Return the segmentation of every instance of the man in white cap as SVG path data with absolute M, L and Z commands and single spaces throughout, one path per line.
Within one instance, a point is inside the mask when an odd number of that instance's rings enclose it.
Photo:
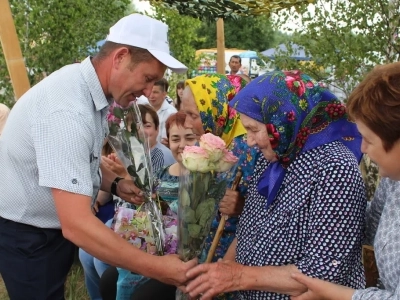
M 181 286 L 186 282 L 186 271 L 195 265 L 196 261 L 184 263 L 175 256 L 153 256 L 134 247 L 114 233 L 91 213 L 91 204 L 99 189 L 109 192 L 134 203 L 142 202 L 142 193 L 131 181 L 119 178 L 113 173 L 100 166 L 101 148 L 108 131 L 106 116 L 110 99 L 125 107 L 137 97 L 150 95 L 154 82 L 162 78 L 167 67 L 176 72 L 185 72 L 187 68 L 170 55 L 167 36 L 168 26 L 161 22 L 140 14 L 132 14 L 121 19 L 111 28 L 106 42 L 95 57 L 88 57 L 80 64 L 68 65 L 55 72 L 30 89 L 16 104 L 10 114 L 0 140 L 0 271 L 11 299 L 64 299 L 64 283 L 74 258 L 74 244 L 103 261 L 170 284 Z

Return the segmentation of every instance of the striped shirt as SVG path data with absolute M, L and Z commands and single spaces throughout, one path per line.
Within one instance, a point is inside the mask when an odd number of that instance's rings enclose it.
M 157 174 L 161 168 L 172 164 L 176 162 L 171 152 L 171 150 L 164 145 L 159 142 L 152 148 L 151 153 L 151 158 L 152 164 L 153 174 Z
M 99 168 L 102 144 L 108 133 L 106 118 L 108 104 L 96 73 L 89 57 L 80 64 L 68 65 L 53 73 L 28 91 L 16 104 L 12 110 L 0 140 L 0 216 L 6 219 L 42 228 L 61 228 L 51 192 L 51 187 L 95 198 L 101 183 Z

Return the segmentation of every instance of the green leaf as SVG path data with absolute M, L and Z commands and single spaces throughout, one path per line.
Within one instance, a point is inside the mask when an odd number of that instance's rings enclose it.
M 214 218 L 215 205 L 216 203 L 215 199 L 211 198 L 208 199 L 199 204 L 196 210 L 196 218 L 198 221 L 199 219 L 198 224 L 203 227 L 210 221 Z
M 118 124 L 113 123 L 113 125 L 112 123 L 110 127 L 109 125 L 109 135 L 114 136 L 116 136 L 120 127 L 119 126 Z
M 179 194 L 180 202 L 181 202 L 183 207 L 191 206 L 190 205 L 190 197 L 188 191 L 184 188 L 183 187 L 180 191 L 180 196 Z
M 113 115 L 118 118 L 121 119 L 125 118 L 124 117 L 124 112 L 122 108 L 118 107 L 114 107 L 113 111 Z
M 193 210 L 189 207 L 185 207 L 185 208 L 182 213 L 182 215 L 184 222 L 189 223 L 195 223 L 196 221 L 196 214 L 194 210 Z
M 138 172 L 144 168 L 144 166 L 143 162 L 141 162 L 138 167 L 137 169 L 137 173 Z
M 130 176 L 135 177 L 137 177 L 137 172 L 136 174 L 135 166 L 133 165 L 129 165 L 131 166 L 128 166 L 127 170 Z
M 200 225 L 196 224 L 188 224 L 188 232 L 190 237 L 192 238 L 196 238 L 200 237 L 200 233 L 202 228 Z

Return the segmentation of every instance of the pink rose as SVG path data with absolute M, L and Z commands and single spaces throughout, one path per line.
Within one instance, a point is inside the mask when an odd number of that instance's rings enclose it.
M 219 172 L 225 172 L 229 170 L 237 163 L 238 159 L 233 153 L 225 149 L 224 148 L 223 153 L 224 154 L 217 164 L 216 171 Z
M 223 155 L 223 151 L 226 147 L 225 143 L 221 138 L 214 135 L 210 133 L 205 133 L 207 134 L 202 135 L 200 139 L 200 147 L 202 148 L 207 152 L 209 156 L 210 162 L 217 162 Z
M 110 123 L 120 124 L 121 123 L 121 119 L 118 118 L 111 114 L 108 114 L 107 117 L 107 121 Z
M 182 154 L 182 162 L 185 167 L 190 171 L 198 171 L 204 173 L 206 173 L 210 171 L 215 169 L 214 165 L 209 163 L 209 157 L 207 151 L 200 147 L 196 146 L 186 146 L 183 151 Z

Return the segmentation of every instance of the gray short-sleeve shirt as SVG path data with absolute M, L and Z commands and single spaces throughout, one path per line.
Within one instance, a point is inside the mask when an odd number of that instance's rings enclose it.
M 104 139 L 109 134 L 106 119 L 108 104 L 96 73 L 89 57 L 80 64 L 74 64 L 66 66 L 55 72 L 30 89 L 15 105 L 10 114 L 0 140 L 0 216 L 6 219 L 43 228 L 60 228 L 60 223 L 56 213 L 54 202 L 51 192 L 51 187 L 95 198 L 100 187 L 100 174 L 99 170 L 101 151 Z

